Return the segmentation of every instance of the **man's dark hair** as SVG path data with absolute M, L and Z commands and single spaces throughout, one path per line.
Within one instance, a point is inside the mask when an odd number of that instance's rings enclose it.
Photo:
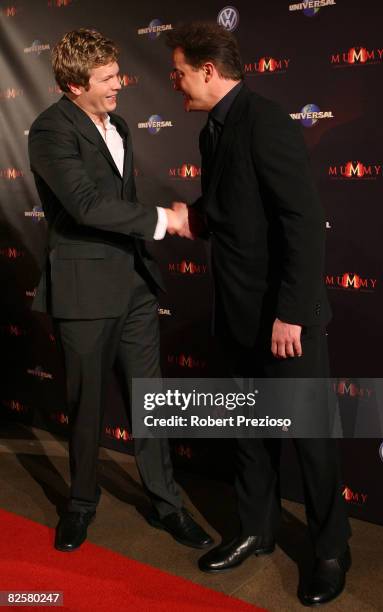
M 241 58 L 237 41 L 234 35 L 221 26 L 214 22 L 193 22 L 188 24 L 182 24 L 171 30 L 166 33 L 166 45 L 172 49 L 181 48 L 185 56 L 186 62 L 196 69 L 200 68 L 205 62 L 210 61 L 215 65 L 221 77 L 226 79 L 241 80 L 244 76 Z

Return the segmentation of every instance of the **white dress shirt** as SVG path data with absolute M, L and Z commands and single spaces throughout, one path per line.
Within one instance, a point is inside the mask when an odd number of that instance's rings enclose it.
M 115 125 L 111 123 L 109 115 L 107 113 L 104 118 L 103 126 L 98 123 L 94 123 L 106 144 L 113 159 L 120 173 L 121 177 L 123 176 L 124 158 L 124 148 L 123 141 Z M 167 216 L 164 208 L 160 207 L 157 207 L 158 219 L 153 238 L 156 240 L 160 240 L 164 238 L 166 233 L 168 223 L 167 222 Z

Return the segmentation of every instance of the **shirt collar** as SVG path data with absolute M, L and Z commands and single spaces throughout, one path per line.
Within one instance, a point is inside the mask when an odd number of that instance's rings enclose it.
M 213 120 L 221 125 L 224 125 L 226 117 L 234 100 L 243 86 L 243 81 L 240 81 L 216 104 L 210 112 L 209 115 Z

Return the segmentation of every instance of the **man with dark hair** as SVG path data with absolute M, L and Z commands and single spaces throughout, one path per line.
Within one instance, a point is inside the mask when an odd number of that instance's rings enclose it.
M 185 111 L 208 111 L 208 122 L 199 136 L 202 159 L 202 196 L 190 209 L 190 227 L 202 222 L 210 236 L 215 297 L 215 331 L 223 346 L 231 374 L 238 377 L 297 378 L 329 376 L 325 329 L 330 313 L 323 283 L 324 235 L 323 213 L 311 176 L 302 135 L 294 122 L 278 105 L 250 91 L 243 82 L 242 64 L 237 43 L 233 35 L 216 24 L 194 23 L 178 27 L 167 34 L 167 43 L 173 51 L 175 86 L 184 96 Z M 327 602 L 338 596 L 344 588 L 346 574 L 351 562 L 348 541 L 350 530 L 341 493 L 336 440 L 322 438 L 308 439 L 296 438 L 294 442 L 303 475 L 308 525 L 315 553 L 315 563 L 311 580 L 300 588 L 298 595 L 304 605 L 313 605 Z M 269 440 L 267 445 L 259 438 L 238 439 L 237 454 L 236 488 L 242 531 L 234 540 L 213 549 L 199 560 L 200 570 L 207 572 L 218 572 L 238 566 L 251 555 L 270 554 L 275 548 L 275 535 L 280 517 L 279 471 L 280 439 Z
M 53 51 L 53 67 L 58 84 L 65 93 L 61 99 L 43 112 L 34 122 L 29 132 L 29 152 L 31 167 L 49 228 L 49 253 L 33 307 L 52 316 L 65 363 L 70 429 L 69 447 L 71 475 L 70 501 L 57 527 L 55 546 L 59 551 L 71 551 L 79 547 L 86 538 L 88 525 L 94 517 L 100 493 L 97 481 L 97 458 L 109 376 L 115 361 L 119 367 L 123 393 L 130 396 L 132 377 L 160 377 L 159 354 L 159 337 L 156 294 L 161 285 L 161 279 L 156 265 L 145 248 L 144 240 L 162 239 L 166 232 L 187 236 L 189 232 L 184 229 L 187 212 L 185 205 L 176 204 L 173 210 L 143 206 L 136 198 L 131 138 L 127 123 L 114 112 L 120 85 L 117 48 L 114 43 L 96 31 L 83 29 L 67 33 Z M 167 530 L 179 543 L 198 548 L 208 546 L 212 541 L 183 507 L 179 489 L 174 481 L 167 439 L 136 439 L 135 444 L 136 462 L 145 488 L 156 510 L 149 521 L 154 527 Z

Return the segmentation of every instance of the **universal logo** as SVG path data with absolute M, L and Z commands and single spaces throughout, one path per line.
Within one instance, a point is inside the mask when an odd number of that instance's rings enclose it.
M 25 252 L 15 247 L 8 247 L 4 248 L 0 248 L 0 254 L 1 256 L 11 260 L 15 260 L 21 257 L 25 257 Z
M 325 285 L 331 289 L 340 289 L 352 291 L 371 292 L 375 290 L 377 283 L 377 279 L 371 278 L 364 278 L 354 273 L 347 272 L 342 275 L 326 275 L 325 280 Z
M 164 316 L 169 317 L 167 316 L 172 316 L 172 312 L 170 309 L 166 308 L 158 307 L 158 312 L 159 316 Z
M 334 117 L 332 111 L 321 111 L 319 107 L 315 104 L 310 103 L 304 106 L 299 113 L 290 113 L 291 118 L 294 120 L 300 120 L 302 125 L 305 127 L 310 128 L 317 124 L 318 120 L 329 119 L 333 119 Z
M 138 29 L 137 32 L 138 35 L 148 35 L 150 39 L 154 40 L 158 38 L 162 32 L 172 30 L 172 24 L 163 24 L 162 21 L 156 18 L 150 22 L 148 27 Z
M 331 179 L 344 180 L 375 180 L 379 177 L 382 177 L 382 165 L 371 164 L 367 165 L 364 164 L 360 161 L 349 161 L 341 165 L 331 165 L 328 169 L 328 174 Z
M 231 6 L 225 6 L 218 14 L 217 19 L 217 23 L 228 31 L 232 32 L 238 28 L 239 22 L 240 17 L 239 12 L 235 7 Z
M 347 51 L 332 54 L 330 60 L 331 65 L 335 68 L 348 67 L 372 64 L 379 64 L 383 62 L 383 48 L 368 49 L 364 47 L 353 47 Z
M 34 40 L 31 46 L 26 48 L 24 48 L 24 53 L 27 54 L 32 54 L 34 53 L 40 56 L 41 52 L 46 51 L 50 49 L 50 45 L 41 43 L 39 40 Z
M 167 354 L 167 361 L 168 365 L 191 369 L 204 369 L 207 365 L 207 361 L 197 358 L 196 358 L 191 355 L 186 355 L 182 353 L 178 355 Z
M 106 426 L 105 431 L 105 435 L 110 438 L 121 441 L 126 442 L 133 440 L 133 438 L 131 434 L 126 428 L 119 426 Z
M 32 210 L 24 212 L 24 216 L 32 219 L 33 222 L 37 223 L 46 217 L 45 216 L 42 207 L 35 205 Z
M 53 375 L 50 373 L 43 370 L 42 366 L 38 365 L 34 368 L 31 368 L 27 369 L 27 373 L 37 378 L 42 381 L 43 380 L 53 380 Z
M 345 501 L 352 504 L 361 506 L 366 504 L 367 502 L 368 496 L 366 493 L 356 492 L 352 491 L 348 486 L 345 486 L 342 492 L 343 498 L 344 496 Z
M 12 100 L 18 97 L 23 95 L 23 90 L 19 88 L 15 88 L 11 87 L 4 90 L 0 90 L 0 100 L 6 99 L 8 100 Z
M 169 272 L 176 274 L 188 275 L 195 276 L 199 276 L 207 274 L 207 264 L 198 264 L 194 262 L 184 260 L 179 263 L 169 263 L 168 268 Z
M 24 176 L 24 174 L 22 170 L 14 168 L 4 168 L 0 169 L 0 178 L 2 178 L 8 180 L 15 180 Z
M 201 175 L 201 168 L 193 164 L 184 163 L 181 167 L 175 168 L 169 168 L 169 177 L 173 179 L 192 180 L 198 179 Z
M 153 115 L 149 117 L 148 122 L 138 122 L 138 129 L 147 129 L 151 135 L 155 135 L 159 133 L 162 128 L 169 128 L 173 127 L 172 121 L 164 121 L 160 115 Z
M 259 60 L 249 63 L 244 63 L 244 71 L 245 75 L 250 76 L 256 76 L 262 74 L 281 74 L 286 72 L 289 67 L 290 59 L 285 58 L 277 59 L 267 56 L 259 59 Z
M 289 4 L 289 11 L 303 11 L 303 14 L 308 17 L 312 17 L 316 16 L 321 8 L 329 6 L 333 6 L 336 4 L 335 0 L 307 0 L 302 2 L 294 4 Z
M 26 405 L 17 400 L 2 400 L 2 405 L 7 409 L 15 413 L 21 414 L 25 414 L 29 412 L 29 406 Z
M 333 387 L 336 394 L 340 396 L 347 396 L 353 398 L 363 398 L 370 399 L 374 393 L 374 389 L 367 387 L 363 387 L 358 384 L 350 379 L 346 378 L 345 379 L 341 379 L 336 382 L 334 382 Z

